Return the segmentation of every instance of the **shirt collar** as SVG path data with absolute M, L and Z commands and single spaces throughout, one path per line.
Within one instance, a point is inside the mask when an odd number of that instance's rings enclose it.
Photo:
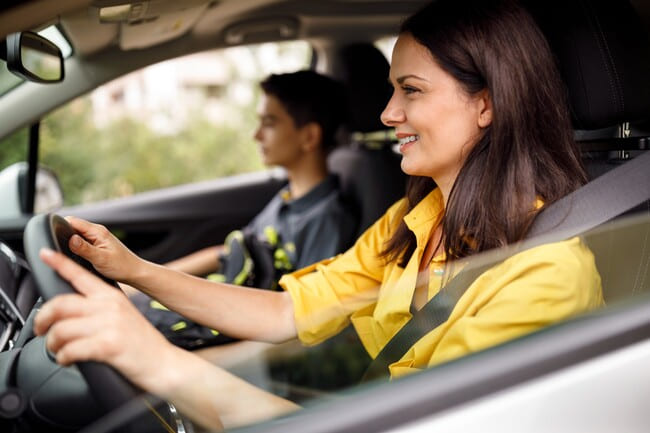
M 442 195 L 439 188 L 435 188 L 426 196 L 410 211 L 403 217 L 408 228 L 414 231 L 423 224 L 429 223 L 433 220 L 439 220 L 444 213 L 444 207 Z
M 442 194 L 439 188 L 435 188 L 426 196 L 410 211 L 404 217 L 404 221 L 409 229 L 414 233 L 419 244 L 427 240 L 433 225 L 439 223 L 444 213 L 444 206 Z M 424 225 L 428 225 L 428 228 L 422 229 Z
M 304 195 L 297 199 L 293 200 L 291 198 L 288 185 L 280 191 L 280 196 L 282 199 L 284 205 L 298 211 L 307 208 L 320 201 L 330 194 L 330 193 L 338 188 L 339 181 L 337 176 L 330 174 L 321 182 Z

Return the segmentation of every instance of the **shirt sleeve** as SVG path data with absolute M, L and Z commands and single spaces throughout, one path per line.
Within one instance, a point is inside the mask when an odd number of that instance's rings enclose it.
M 376 302 L 385 266 L 385 259 L 378 257 L 399 222 L 398 216 L 404 201 L 399 201 L 390 208 L 383 217 L 367 230 L 349 250 L 333 259 L 325 260 L 282 277 L 279 283 L 290 295 L 293 301 L 294 315 L 299 337 L 304 344 L 316 344 L 334 335 L 347 326 L 351 314 Z
M 537 247 L 514 256 L 484 273 L 475 281 L 453 310 L 449 320 L 428 334 L 411 348 L 400 361 L 390 366 L 392 376 L 399 376 L 414 370 L 413 366 L 431 366 L 511 340 L 573 316 L 604 305 L 600 277 L 591 251 L 582 244 L 577 237 L 571 240 Z

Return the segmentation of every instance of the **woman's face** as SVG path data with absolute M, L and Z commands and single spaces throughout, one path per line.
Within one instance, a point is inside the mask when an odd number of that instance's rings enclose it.
M 400 152 L 403 156 L 401 163 L 402 170 L 409 175 L 432 177 L 443 190 L 448 193 L 468 153 L 481 136 L 481 129 L 489 125 L 491 121 L 491 105 L 487 91 L 471 96 L 464 91 L 456 80 L 436 63 L 427 48 L 420 44 L 410 34 L 401 34 L 394 48 L 390 73 L 390 80 L 394 88 L 393 94 L 381 116 L 382 123 L 395 128 Z

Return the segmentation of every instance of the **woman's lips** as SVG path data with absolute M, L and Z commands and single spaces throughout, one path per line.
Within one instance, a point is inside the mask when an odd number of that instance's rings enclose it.
M 419 139 L 419 135 L 399 135 L 397 136 L 399 140 L 398 142 L 399 148 L 400 153 L 404 153 L 408 148 L 412 146 L 414 142 L 415 142 Z

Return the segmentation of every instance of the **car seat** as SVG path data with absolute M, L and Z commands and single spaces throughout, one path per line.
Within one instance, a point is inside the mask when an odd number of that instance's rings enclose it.
M 348 127 L 351 137 L 348 143 L 337 148 L 330 155 L 328 160 L 329 170 L 339 176 L 342 195 L 356 211 L 359 221 L 358 236 L 383 214 L 387 208 L 405 194 L 406 175 L 400 169 L 401 157 L 392 150 L 393 141 L 389 136 L 388 128 L 380 122 L 380 115 L 391 96 L 392 88 L 388 82 L 389 64 L 383 54 L 372 44 L 356 43 L 340 47 L 338 54 L 340 65 L 340 77 L 347 87 L 348 97 Z
M 560 70 L 567 87 L 576 138 L 581 146 L 586 167 L 591 179 L 598 176 L 649 148 L 650 122 L 650 38 L 631 4 L 625 0 L 553 1 L 530 1 L 528 6 L 546 36 L 557 59 Z M 646 202 L 629 212 L 640 215 L 627 223 L 617 222 L 618 229 L 597 230 L 585 236 L 585 240 L 593 252 L 602 281 L 606 302 L 629 297 L 632 293 L 650 290 L 650 202 Z

